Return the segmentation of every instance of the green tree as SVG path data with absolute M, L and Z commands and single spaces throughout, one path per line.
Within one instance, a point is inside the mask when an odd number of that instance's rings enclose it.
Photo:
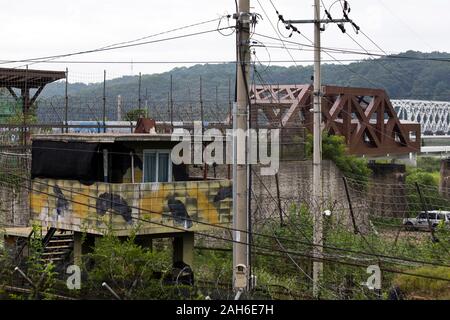
M 360 181 L 367 182 L 370 175 L 371 171 L 368 167 L 365 159 L 350 155 L 347 154 L 347 149 L 344 138 L 343 136 L 323 134 L 322 141 L 322 153 L 323 159 L 332 160 L 345 176 L 348 177 L 360 180 Z M 308 157 L 311 158 L 313 150 L 313 137 L 310 133 L 307 138 L 306 147 L 306 152 Z
M 409 51 L 398 54 L 403 57 L 410 57 L 414 59 L 385 59 L 387 58 L 361 61 L 347 65 L 327 64 L 323 65 L 323 83 L 328 85 L 382 88 L 386 90 L 390 98 L 397 99 L 450 100 L 450 64 L 446 61 L 427 61 L 423 59 L 450 59 L 450 54 L 441 52 L 425 53 L 413 51 Z M 219 109 L 228 105 L 228 81 L 231 80 L 231 88 L 234 88 L 234 82 L 236 66 L 231 63 L 213 65 L 209 64 L 175 68 L 168 72 L 142 76 L 142 88 L 151 88 L 151 105 L 166 105 L 171 75 L 174 81 L 173 97 L 175 101 L 198 100 L 199 94 L 199 77 L 203 77 L 203 86 L 204 100 L 215 101 L 215 88 L 218 87 Z M 310 77 L 312 73 L 312 66 L 287 67 L 275 66 L 262 66 L 259 70 L 265 69 L 270 76 L 262 81 L 267 85 L 310 83 Z M 118 94 L 125 100 L 137 101 L 139 80 L 138 76 L 125 76 L 107 81 L 108 91 L 108 100 L 112 102 L 107 106 L 110 112 L 116 107 L 114 102 Z M 102 95 L 103 83 L 93 83 L 87 84 L 75 83 L 69 85 L 69 92 L 70 96 L 87 97 L 98 97 Z M 41 97 L 64 96 L 64 83 L 56 82 L 48 85 Z M 349 75 L 348 68 L 352 69 L 356 73 Z
M 439 190 L 439 176 L 421 169 L 413 168 L 415 169 L 408 169 L 406 179 L 406 184 L 408 204 L 410 215 L 416 215 L 420 211 L 424 210 L 424 208 L 428 210 L 438 210 L 448 208 L 449 205 L 448 200 L 441 196 Z M 420 197 L 417 188 L 417 184 L 422 194 L 422 201 Z
M 87 290 L 89 295 L 96 297 L 111 298 L 111 294 L 101 287 L 104 281 L 123 299 L 175 299 L 186 298 L 186 294 L 189 298 L 195 298 L 193 288 L 180 285 L 172 285 L 170 281 L 172 274 L 172 264 L 168 250 L 161 251 L 153 250 L 141 246 L 136 243 L 136 237 L 132 235 L 126 239 L 121 239 L 110 232 L 102 238 L 97 239 L 92 253 L 88 254 L 85 258 L 85 266 L 88 276 Z
M 146 110 L 140 109 L 134 109 L 127 112 L 125 118 L 126 121 L 136 121 L 140 118 L 144 118 L 147 117 L 147 113 Z
M 429 157 L 418 157 L 417 160 L 417 168 L 421 169 L 426 172 L 432 173 L 439 172 L 440 170 L 441 163 L 441 159 L 437 158 Z

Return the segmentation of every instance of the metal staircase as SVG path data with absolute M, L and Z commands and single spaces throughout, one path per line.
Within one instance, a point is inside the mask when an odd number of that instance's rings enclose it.
M 73 250 L 73 245 L 74 241 L 73 236 L 73 232 L 69 231 L 62 231 L 50 228 L 47 233 L 43 240 L 43 245 L 44 249 L 42 255 L 42 259 L 47 263 L 52 262 L 55 266 L 60 267 L 64 266 L 71 254 Z

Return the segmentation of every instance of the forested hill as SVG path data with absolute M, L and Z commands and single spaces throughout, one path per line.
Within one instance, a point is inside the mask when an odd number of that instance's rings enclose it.
M 450 53 L 425 53 L 409 51 L 398 55 L 402 57 L 412 57 L 416 59 L 392 58 L 366 60 L 345 65 L 337 64 L 323 64 L 323 84 L 362 87 L 376 87 L 386 89 L 392 99 L 413 99 L 450 101 Z M 165 73 L 146 75 L 142 75 L 142 97 L 147 92 L 148 99 L 152 101 L 167 101 L 168 93 L 170 86 L 170 75 L 172 75 L 174 87 L 173 92 L 174 100 L 180 101 L 189 99 L 198 100 L 199 90 L 199 78 L 202 76 L 204 99 L 214 100 L 216 96 L 216 86 L 219 100 L 228 100 L 229 90 L 228 85 L 231 80 L 231 95 L 234 95 L 234 82 L 235 64 L 211 64 L 177 68 Z M 311 83 L 312 66 L 289 67 L 271 66 L 257 66 L 258 74 L 251 78 L 257 83 L 262 81 L 267 84 L 295 84 Z M 108 81 L 106 85 L 108 97 L 115 97 L 120 94 L 124 99 L 135 99 L 138 94 L 138 76 L 126 76 Z M 86 84 L 78 83 L 69 85 L 69 94 L 73 96 L 90 97 L 101 97 L 103 88 L 102 83 L 92 84 Z M 42 96 L 62 95 L 64 91 L 64 83 L 55 83 L 48 86 Z

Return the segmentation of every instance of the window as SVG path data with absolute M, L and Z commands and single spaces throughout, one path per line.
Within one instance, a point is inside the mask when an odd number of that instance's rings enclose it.
M 144 150 L 144 163 L 143 168 L 144 172 L 143 177 L 143 182 L 171 182 L 172 178 L 172 165 L 170 157 L 170 150 Z

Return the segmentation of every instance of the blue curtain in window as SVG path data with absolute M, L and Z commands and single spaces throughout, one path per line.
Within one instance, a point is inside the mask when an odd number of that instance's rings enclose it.
M 161 153 L 159 154 L 158 165 L 158 181 L 161 182 L 168 182 L 169 174 L 169 154 L 165 153 Z
M 144 182 L 156 182 L 156 153 L 145 153 L 144 158 Z

